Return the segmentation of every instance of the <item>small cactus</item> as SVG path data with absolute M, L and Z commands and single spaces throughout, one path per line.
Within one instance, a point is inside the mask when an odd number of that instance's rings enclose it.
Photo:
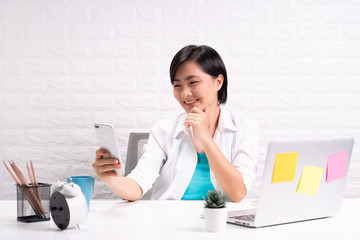
M 208 191 L 207 195 L 208 197 L 208 199 L 205 199 L 205 197 L 203 197 L 204 201 L 205 201 L 204 206 L 205 204 L 205 208 L 224 208 L 226 205 L 226 200 L 225 195 L 222 195 L 220 191 L 214 190 L 212 191 Z

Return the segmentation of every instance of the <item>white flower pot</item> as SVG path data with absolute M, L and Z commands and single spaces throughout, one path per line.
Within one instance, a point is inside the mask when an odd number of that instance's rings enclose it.
M 226 225 L 227 217 L 227 208 L 204 208 L 204 213 L 205 225 L 206 231 L 211 232 L 219 232 L 224 230 Z

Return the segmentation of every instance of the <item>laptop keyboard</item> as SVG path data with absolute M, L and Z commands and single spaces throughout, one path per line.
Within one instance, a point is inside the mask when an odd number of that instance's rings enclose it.
M 237 216 L 229 217 L 237 220 L 242 220 L 252 222 L 254 222 L 255 217 L 254 213 L 253 215 L 247 215 Z

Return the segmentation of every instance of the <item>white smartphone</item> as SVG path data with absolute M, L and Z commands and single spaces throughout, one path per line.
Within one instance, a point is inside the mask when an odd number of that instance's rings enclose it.
M 110 152 L 110 156 L 105 158 L 114 158 L 119 160 L 122 167 L 123 168 L 115 170 L 117 172 L 123 175 L 124 173 L 124 167 L 125 167 L 121 159 L 119 153 L 116 143 L 114 131 L 112 125 L 108 124 L 106 124 L 94 123 L 95 131 L 98 143 L 101 149 L 104 149 Z

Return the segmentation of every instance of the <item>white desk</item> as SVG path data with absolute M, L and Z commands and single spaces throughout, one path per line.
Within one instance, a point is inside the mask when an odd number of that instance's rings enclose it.
M 178 239 L 184 240 L 217 239 L 301 239 L 305 240 L 316 239 L 360 239 L 360 199 L 344 199 L 338 216 L 330 218 L 254 229 L 228 224 L 225 231 L 221 233 L 209 233 L 205 231 L 204 220 L 200 216 L 203 212 L 203 201 L 138 201 L 134 202 L 108 201 L 100 201 L 92 200 L 91 207 L 87 220 L 79 229 L 73 228 L 62 231 L 58 229 L 52 220 L 46 222 L 30 223 L 24 223 L 16 221 L 16 201 L 0 201 L 0 240 L 6 240 L 19 239 L 23 240 L 28 239 L 33 240 L 38 239 L 45 240 L 62 239 L 60 240 L 73 239 L 79 240 L 96 239 L 106 240 L 111 239 L 152 239 L 167 239 L 171 240 Z M 246 201 L 238 204 L 228 203 L 228 209 L 244 209 L 251 208 L 250 202 Z

